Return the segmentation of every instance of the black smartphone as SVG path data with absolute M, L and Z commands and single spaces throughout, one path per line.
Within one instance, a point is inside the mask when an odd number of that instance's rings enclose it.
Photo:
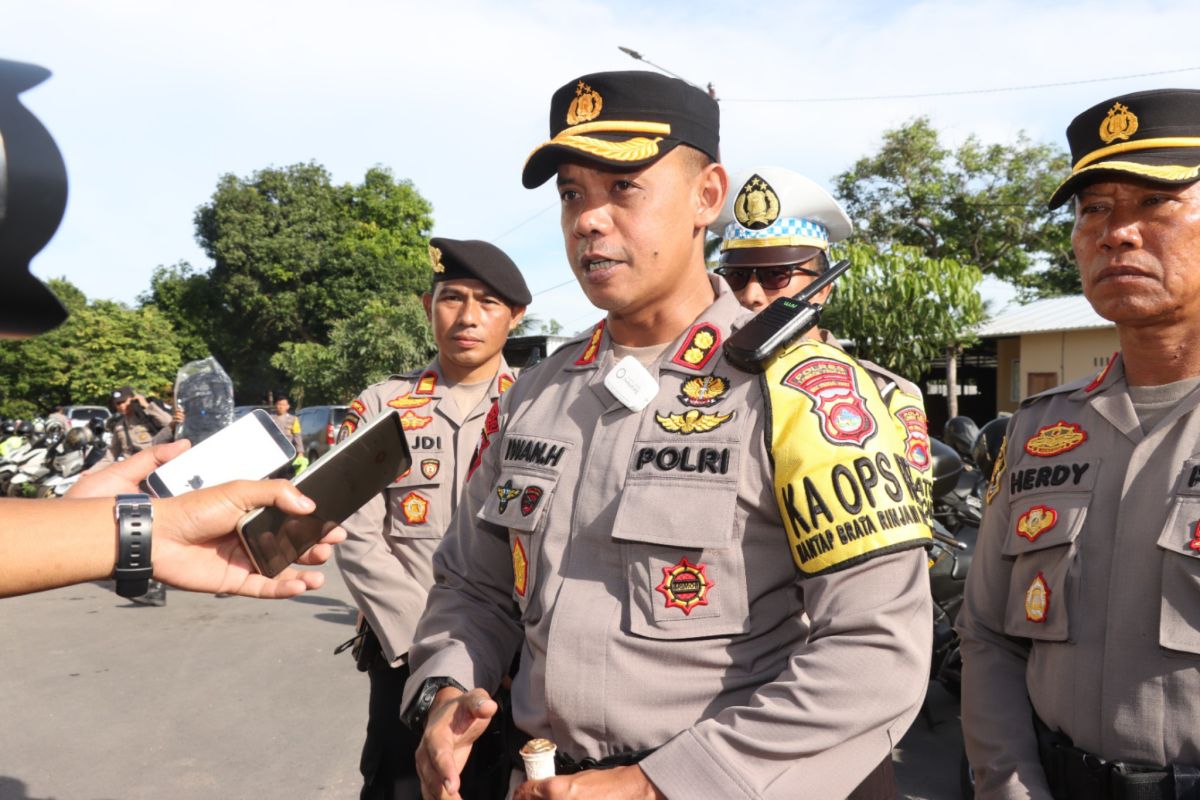
M 309 516 L 288 515 L 275 507 L 256 509 L 240 519 L 237 527 L 238 535 L 256 570 L 267 577 L 277 576 L 331 529 L 342 522 L 393 482 L 411 466 L 411 456 L 403 431 L 399 411 L 393 409 L 361 428 L 350 438 L 332 448 L 292 482 L 303 493 L 315 502 L 317 509 Z
M 193 490 L 234 480 L 260 480 L 295 459 L 295 449 L 291 442 L 278 428 L 264 410 L 256 409 L 213 434 L 179 456 L 162 465 L 147 477 L 146 482 L 151 492 L 158 497 L 176 496 Z

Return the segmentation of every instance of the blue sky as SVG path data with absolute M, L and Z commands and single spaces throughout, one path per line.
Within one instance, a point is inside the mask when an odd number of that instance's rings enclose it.
M 67 276 L 90 296 L 133 302 L 157 265 L 186 260 L 201 268 L 209 265 L 193 240 L 192 214 L 211 194 L 220 175 L 313 160 L 325 165 L 337 181 L 358 181 L 376 163 L 411 181 L 434 204 L 435 235 L 493 240 L 520 264 L 536 297 L 530 312 L 577 331 L 599 317 L 574 285 L 546 290 L 571 279 L 562 252 L 553 187 L 523 190 L 518 179 L 525 156 L 546 136 L 548 98 L 558 86 L 585 72 L 640 66 L 616 48 L 623 44 L 696 83 L 714 82 L 722 100 L 724 161 L 732 170 L 773 163 L 803 171 L 823 185 L 877 145 L 881 131 L 926 113 L 953 143 L 973 133 L 988 141 L 1009 141 L 1019 132 L 1062 144 L 1066 123 L 1083 108 L 1118 93 L 1162 86 L 1200 87 L 1200 71 L 1015 92 L 857 102 L 749 102 L 955 91 L 1068 82 L 1200 66 L 1185 47 L 1158 45 L 1200 29 L 1200 4 L 1192 2 L 984 2 L 712 4 L 673 2 L 406 3 L 381 0 L 171 3 L 138 0 L 10 2 L 0 16 L 0 57 L 35 62 L 55 72 L 51 79 L 22 97 L 60 142 L 71 181 L 67 213 L 58 234 L 32 265 L 39 277 Z

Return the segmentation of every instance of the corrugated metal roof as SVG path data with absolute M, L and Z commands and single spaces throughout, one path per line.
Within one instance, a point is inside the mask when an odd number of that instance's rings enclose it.
M 994 318 L 977 329 L 978 336 L 992 338 L 1034 333 L 1041 333 L 1076 330 L 1112 328 L 1114 323 L 1099 317 L 1083 295 L 1076 295 L 1046 299 L 1008 307 Z

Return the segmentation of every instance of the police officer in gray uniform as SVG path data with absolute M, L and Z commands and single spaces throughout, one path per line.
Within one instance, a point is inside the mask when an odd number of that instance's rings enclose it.
M 1082 112 L 1067 128 L 1074 168 L 1051 198 L 1051 207 L 1074 201 L 1075 219 L 1072 241 L 1085 295 L 1098 314 L 1116 324 L 1122 349 L 1100 374 L 1027 398 L 1013 417 L 987 493 L 985 516 L 958 623 L 963 642 L 963 727 L 979 798 L 1200 798 L 1200 456 L 1200 152 L 1200 90 L 1156 90 L 1115 97 Z
M 723 206 L 729 182 L 717 158 L 719 107 L 707 94 L 681 81 L 642 71 L 585 75 L 558 90 L 551 101 L 550 139 L 530 156 L 522 179 L 530 189 L 556 177 L 568 260 L 588 299 L 608 315 L 582 337 L 527 371 L 486 418 L 476 469 L 434 561 L 436 580 L 410 652 L 412 676 L 405 694 L 405 717 L 426 730 L 416 759 L 426 797 L 456 797 L 462 760 L 497 709 L 491 698 L 518 650 L 521 664 L 512 684 L 512 750 L 534 737 L 553 741 L 558 777 L 526 783 L 517 758 L 515 796 L 784 798 L 846 796 L 867 783 L 866 797 L 895 797 L 895 785 L 871 783 L 919 708 L 928 680 L 931 611 L 926 566 L 928 471 L 921 463 L 924 431 L 906 425 L 852 358 L 818 341 L 792 342 L 753 376 L 727 362 L 721 344 L 749 317 L 725 282 L 705 272 L 703 237 Z
M 355 399 L 339 431 L 339 442 L 381 413 L 397 408 L 413 457 L 413 467 L 343 524 L 349 538 L 337 551 L 337 561 L 366 625 L 358 660 L 371 679 L 367 737 L 362 754 L 363 800 L 415 797 L 420 794 L 412 759 L 419 739 L 399 721 L 401 695 L 409 672 L 407 660 L 412 635 L 433 580 L 431 558 L 458 504 L 485 416 L 500 396 L 513 384 L 515 376 L 501 353 L 510 331 L 518 324 L 532 298 L 517 266 L 500 250 L 486 241 L 431 239 L 432 289 L 423 298 L 439 353 L 428 366 L 369 387 Z

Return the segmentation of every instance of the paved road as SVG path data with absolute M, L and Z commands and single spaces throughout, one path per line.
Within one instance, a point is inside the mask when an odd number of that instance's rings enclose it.
M 111 584 L 90 584 L 0 602 L 0 800 L 207 800 L 213 798 L 354 800 L 358 794 L 357 760 L 365 723 L 367 683 L 346 654 L 334 658 L 332 648 L 351 635 L 354 613 L 335 567 L 326 566 L 327 587 L 294 600 L 270 602 L 170 592 L 166 608 L 138 607 L 112 594 Z M 957 704 L 938 687 L 932 687 L 927 716 L 920 718 L 895 755 L 905 795 L 926 800 L 957 799 L 958 727 Z

